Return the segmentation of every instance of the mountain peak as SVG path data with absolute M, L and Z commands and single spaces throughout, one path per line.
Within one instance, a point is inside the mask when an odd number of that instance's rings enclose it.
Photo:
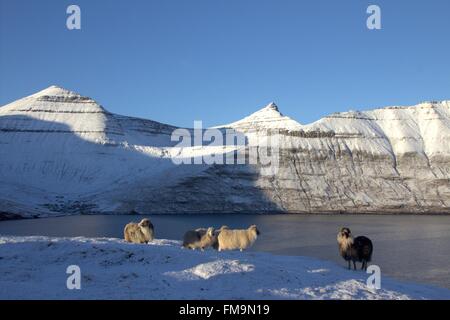
M 278 106 L 273 102 L 268 103 L 266 106 L 255 112 L 252 114 L 266 114 L 271 117 L 276 115 L 281 116 L 283 116 L 279 110 Z
M 87 98 L 77 93 L 61 87 L 56 85 L 52 85 L 47 88 L 40 91 L 35 94 L 34 94 L 30 97 L 38 97 L 36 98 L 43 97 L 50 97 L 69 98 L 69 97 L 73 99 L 76 98 Z
M 56 85 L 52 85 L 38 92 L 26 97 L 15 101 L 1 108 L 3 112 L 10 112 L 21 111 L 19 112 L 31 111 L 36 112 L 40 111 L 45 112 L 61 112 L 65 113 L 74 112 L 105 112 L 107 111 L 94 100 L 88 97 L 79 94 Z
M 279 111 L 278 107 L 275 102 L 270 102 L 269 104 L 265 106 L 262 110 L 266 109 L 269 110 L 273 110 L 279 112 Z
M 283 115 L 279 110 L 278 106 L 273 102 L 270 102 L 269 104 L 257 111 L 247 117 L 247 119 L 249 119 L 253 118 L 256 120 L 261 120 L 279 118 L 283 117 Z
M 97 102 L 89 97 L 85 96 L 73 91 L 64 88 L 56 85 L 52 85 L 24 99 L 27 100 L 32 99 L 38 101 L 51 103 L 55 107 L 59 108 L 62 107 L 57 104 L 60 103 L 70 103 L 75 104 L 90 105 L 94 107 L 99 109 L 104 110 Z
M 297 128 L 295 129 L 302 127 L 299 123 L 283 115 L 279 110 L 277 105 L 273 101 L 267 105 L 259 110 L 244 118 L 238 121 L 225 126 L 237 128 L 249 129 L 266 128 L 290 128 L 288 129 Z

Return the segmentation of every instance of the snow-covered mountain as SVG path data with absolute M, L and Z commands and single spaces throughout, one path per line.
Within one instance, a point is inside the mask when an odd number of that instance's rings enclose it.
M 172 160 L 177 157 L 198 156 L 221 152 L 228 154 L 233 148 L 202 146 L 179 148 L 178 141 L 171 141 L 171 135 L 176 127 L 153 121 L 117 115 L 109 112 L 92 99 L 58 87 L 54 86 L 0 108 L 0 216 L 37 216 L 87 213 L 187 213 L 248 212 L 257 213 L 278 212 L 433 213 L 450 213 L 450 101 L 429 102 L 410 107 L 391 107 L 362 112 L 335 113 L 311 124 L 303 125 L 281 114 L 274 102 L 240 121 L 218 127 L 219 130 L 231 129 L 246 136 L 248 145 L 256 145 L 275 136 L 279 139 L 280 155 L 277 170 L 265 165 L 175 164 Z

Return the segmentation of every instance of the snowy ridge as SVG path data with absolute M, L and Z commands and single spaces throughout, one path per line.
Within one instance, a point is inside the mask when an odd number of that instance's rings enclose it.
M 401 155 L 411 153 L 418 153 L 426 156 L 441 155 L 450 156 L 450 148 L 448 143 L 450 136 L 450 105 L 449 101 L 444 101 L 440 102 L 432 102 L 422 103 L 413 107 L 390 107 L 362 112 L 349 112 L 333 114 L 307 126 L 308 129 L 331 130 L 341 137 L 360 137 L 376 139 L 385 139 L 385 147 L 396 155 Z
M 332 114 L 313 123 L 303 125 L 282 114 L 274 102 L 243 119 L 217 128 L 222 129 L 231 128 L 246 135 L 249 145 L 257 144 L 277 134 L 280 139 L 280 160 L 277 167 L 261 165 L 175 165 L 171 159 L 231 153 L 236 147 L 198 146 L 183 148 L 175 147 L 179 141 L 171 141 L 171 134 L 177 127 L 150 120 L 128 117 L 110 113 L 94 100 L 56 86 L 52 86 L 37 93 L 11 103 L 0 108 L 0 218 L 13 215 L 24 216 L 37 216 L 88 213 L 119 213 L 140 212 L 145 213 L 288 212 L 297 213 L 334 212 L 375 213 L 450 213 L 450 101 L 428 102 L 410 107 L 391 107 L 366 111 L 354 111 Z
M 105 238 L 88 238 L 12 237 L 0 236 L 0 248 L 3 258 L 0 267 L 0 299 L 390 299 L 450 299 L 450 291 L 446 289 L 401 282 L 383 276 L 380 290 L 368 288 L 366 284 L 367 274 L 360 271 L 347 270 L 345 266 L 306 257 L 277 256 L 266 253 L 244 252 L 218 252 L 210 249 L 203 252 L 182 249 L 179 241 L 158 239 L 147 245 L 128 244 L 119 239 Z M 66 285 L 67 276 L 66 267 L 73 264 L 80 265 L 82 274 L 81 290 L 67 290 Z
M 218 127 L 225 127 L 238 129 L 244 131 L 244 130 L 273 129 L 284 129 L 299 130 L 302 128 L 301 124 L 282 114 L 275 103 L 271 102 L 268 105 L 247 117 L 240 120 L 227 125 L 223 125 Z
M 36 112 L 42 111 L 43 112 L 71 112 L 75 113 L 78 112 L 95 113 L 106 112 L 101 106 L 97 105 L 95 101 L 88 97 L 82 96 L 76 93 L 54 85 L 43 90 L 7 105 L 2 108 L 2 112 L 13 111 Z M 57 104 L 47 104 L 44 102 L 60 102 Z M 32 106 L 28 104 L 32 102 Z

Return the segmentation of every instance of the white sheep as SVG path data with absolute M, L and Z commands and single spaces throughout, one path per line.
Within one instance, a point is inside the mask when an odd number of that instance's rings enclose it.
M 143 219 L 138 223 L 131 222 L 127 224 L 124 229 L 124 237 L 125 241 L 133 243 L 147 243 L 154 239 L 154 228 L 152 224 L 149 219 Z
M 256 225 L 251 225 L 248 229 L 240 230 L 233 230 L 226 227 L 222 227 L 217 237 L 217 245 L 218 251 L 227 250 L 233 250 L 238 249 L 241 251 L 248 248 L 255 242 L 257 238 L 260 233 Z

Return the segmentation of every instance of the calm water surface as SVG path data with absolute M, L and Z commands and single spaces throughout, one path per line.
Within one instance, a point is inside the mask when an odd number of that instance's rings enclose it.
M 104 237 L 123 237 L 123 226 L 130 221 L 138 221 L 144 217 L 150 218 L 155 227 L 156 238 L 181 239 L 185 231 L 191 228 L 227 225 L 232 228 L 243 228 L 256 223 L 262 233 L 251 250 L 268 252 L 281 255 L 304 255 L 334 261 L 343 267 L 347 266 L 338 254 L 336 236 L 338 229 L 343 226 L 349 227 L 354 235 L 365 235 L 372 239 L 374 246 L 373 263 L 381 267 L 382 274 L 403 280 L 430 284 L 450 288 L 450 216 L 375 215 L 247 215 L 227 214 L 229 215 L 199 215 L 113 216 L 100 215 L 96 216 L 69 216 L 65 217 L 7 221 L 0 222 L 0 235 L 25 235 Z

